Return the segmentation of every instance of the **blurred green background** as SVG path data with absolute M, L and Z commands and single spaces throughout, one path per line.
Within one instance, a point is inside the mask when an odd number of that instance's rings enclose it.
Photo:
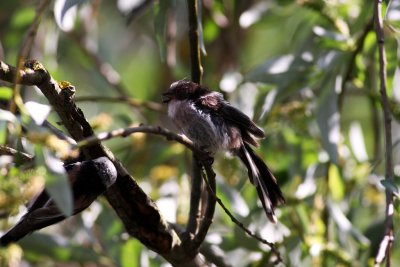
M 287 199 L 287 204 L 277 209 L 278 225 L 271 225 L 266 219 L 254 188 L 249 182 L 243 166 L 229 155 L 220 154 L 215 161 L 218 195 L 243 224 L 269 241 L 276 242 L 285 266 L 372 266 L 384 230 L 385 194 L 381 181 L 384 177 L 384 132 L 379 91 L 377 43 L 372 22 L 373 1 L 347 0 L 301 0 L 239 1 L 203 0 L 201 4 L 202 22 L 201 41 L 205 49 L 202 59 L 204 72 L 203 83 L 214 90 L 222 92 L 227 99 L 250 116 L 265 130 L 267 136 L 257 151 L 272 169 Z M 101 132 L 141 124 L 161 125 L 177 132 L 161 103 L 161 94 L 173 81 L 190 77 L 190 62 L 187 31 L 187 6 L 184 0 L 156 1 L 137 14 L 128 22 L 129 12 L 142 1 L 127 0 L 111 1 L 81 1 L 61 16 L 64 0 L 57 0 L 52 3 L 42 19 L 30 56 L 41 61 L 56 80 L 67 80 L 76 86 L 76 102 L 97 132 Z M 0 250 L 0 266 L 74 266 L 167 266 L 162 258 L 125 233 L 123 226 L 105 199 L 101 198 L 83 214 L 28 236 L 16 245 Z M 182 146 L 155 136 L 137 134 L 124 138 L 113 139 L 105 142 L 157 204 L 167 220 L 182 225 L 187 221 L 190 192 L 190 152 Z M 230 266 L 267 266 L 271 259 L 269 248 L 250 238 L 231 222 L 228 216 L 218 207 L 204 246 L 205 254 L 219 252 Z M 5 230 L 14 224 L 22 206 L 46 180 L 46 172 L 38 165 L 29 173 L 19 164 L 11 164 L 9 159 L 0 156 L 0 229 Z M 400 97 L 397 46 L 400 7 L 396 2 L 384 5 L 389 98 L 393 121 L 393 142 L 395 183 L 388 185 L 396 191 L 399 171 L 398 126 Z M 24 35 L 32 23 L 38 1 L 0 1 L 0 59 L 15 66 Z M 7 144 L 33 154 L 34 145 L 52 150 L 57 158 L 63 159 L 62 153 L 45 141 L 36 139 L 15 127 Z M 47 104 L 46 100 L 36 88 L 26 87 L 21 89 L 24 102 L 32 101 Z M 0 83 L 0 100 L 7 104 L 11 96 L 10 85 Z M 392 256 L 394 267 L 400 264 L 400 246 L 395 241 Z M 0 141 L 6 143 L 6 124 L 3 120 L 0 124 Z M 15 122 L 24 124 L 30 133 L 44 131 L 40 127 L 24 122 Z M 52 111 L 47 119 L 55 125 L 59 118 Z M 399 218 L 396 197 L 395 230 Z

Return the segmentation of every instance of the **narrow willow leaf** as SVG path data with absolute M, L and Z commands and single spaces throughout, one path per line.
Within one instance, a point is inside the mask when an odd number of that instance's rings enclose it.
M 159 47 L 160 57 L 163 62 L 165 62 L 167 49 L 166 44 L 166 29 L 168 21 L 168 13 L 171 7 L 175 6 L 175 0 L 165 0 L 163 1 L 158 2 L 160 3 L 154 5 L 155 12 L 154 25 L 158 47 Z
M 338 165 L 338 152 L 337 147 L 340 137 L 340 115 L 337 103 L 338 103 L 338 90 L 336 90 L 341 84 L 342 78 L 339 74 L 334 78 L 325 83 L 325 88 L 323 88 L 323 93 L 320 98 L 316 114 L 317 119 L 317 123 L 319 127 L 321 135 L 322 144 L 324 148 L 328 154 L 331 162 Z
M 333 200 L 339 201 L 342 200 L 345 194 L 345 186 L 342 178 L 338 168 L 336 165 L 330 163 L 328 172 L 329 178 L 328 183 L 329 187 L 329 190 Z
M 359 162 L 363 162 L 368 160 L 368 157 L 365 144 L 364 137 L 364 133 L 363 135 L 361 124 L 357 121 L 355 121 L 350 124 L 349 135 L 350 144 L 353 152 L 355 156 Z
M 17 118 L 14 114 L 7 110 L 0 109 L 0 121 L 17 122 L 18 119 Z
M 73 211 L 73 198 L 72 193 L 67 174 L 65 170 L 61 161 L 60 161 L 45 148 L 39 145 L 35 146 L 35 159 L 38 165 L 44 165 L 47 169 L 47 174 L 45 178 L 46 186 L 46 190 L 55 202 L 57 206 L 63 214 L 68 217 L 72 215 Z
M 198 34 L 199 38 L 198 39 L 200 48 L 203 55 L 207 55 L 205 47 L 203 34 L 202 17 L 202 2 L 201 0 L 197 0 L 197 6 L 198 14 L 197 18 L 198 30 Z
M 61 21 L 63 21 L 64 17 L 68 10 L 76 5 L 81 4 L 88 1 L 89 0 L 65 0 L 64 4 L 61 11 Z

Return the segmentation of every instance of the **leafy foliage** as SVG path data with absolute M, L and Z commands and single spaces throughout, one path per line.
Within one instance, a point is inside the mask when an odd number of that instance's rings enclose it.
M 243 166 L 226 155 L 219 155 L 214 164 L 217 173 L 218 195 L 230 210 L 250 229 L 271 242 L 276 242 L 287 266 L 372 266 L 384 229 L 385 187 L 396 194 L 396 210 L 400 207 L 398 199 L 399 185 L 399 100 L 398 39 L 399 5 L 392 1 L 386 7 L 386 49 L 388 61 L 388 88 L 394 120 L 393 143 L 396 178 L 394 183 L 380 182 L 384 177 L 383 125 L 378 89 L 377 41 L 372 26 L 372 1 L 349 0 L 345 1 L 295 0 L 277 1 L 214 1 L 202 2 L 203 41 L 207 55 L 203 56 L 204 84 L 215 90 L 221 90 L 233 104 L 253 117 L 268 135 L 257 151 L 275 173 L 287 199 L 287 204 L 277 210 L 279 222 L 276 226 L 267 223 L 255 191 L 249 184 Z M 71 21 L 70 29 L 57 25 L 51 11 L 42 19 L 31 55 L 43 62 L 56 79 L 71 81 L 76 87 L 76 101 L 98 132 L 141 123 L 155 124 L 173 128 L 164 111 L 159 111 L 160 95 L 173 81 L 190 76 L 186 5 L 184 1 L 157 1 L 126 27 L 125 15 L 133 7 L 124 7 L 125 1 L 68 1 L 63 1 L 62 22 Z M 121 223 L 110 208 L 101 200 L 81 215 L 27 237 L 18 245 L 0 251 L 0 264 L 16 259 L 34 265 L 58 262 L 80 263 L 95 262 L 110 266 L 158 266 L 165 261 L 135 240 L 128 238 Z M 70 151 L 51 142 L 53 134 L 31 120 L 0 109 L 0 140 L 19 150 L 35 155 L 35 166 L 11 160 L 9 156 L 0 156 L 0 212 L 2 229 L 6 229 L 16 221 L 10 216 L 45 183 L 52 195 L 59 195 L 67 213 L 69 188 L 63 185 L 63 174 L 54 175 L 48 162 L 41 157 L 47 150 L 55 160 L 64 160 Z M 167 142 L 157 137 L 138 134 L 126 138 L 107 141 L 107 145 L 129 169 L 147 193 L 159 203 L 161 213 L 169 220 L 183 226 L 188 217 L 190 155 L 181 145 Z M 264 266 L 272 259 L 269 249 L 246 235 L 218 208 L 204 247 L 224 250 L 224 259 L 235 266 Z M 27 29 L 32 21 L 35 7 L 25 1 L 1 1 L 0 6 L 0 53 L 7 62 L 16 62 L 19 46 Z M 23 88 L 23 100 L 44 103 L 44 97 L 32 88 Z M 0 101 L 7 102 L 12 98 L 8 84 L 0 84 Z M 400 264 L 400 246 L 394 242 L 393 267 Z M 47 118 L 55 126 L 58 118 L 51 112 Z M 77 12 L 66 12 L 72 7 L 77 8 Z M 395 223 L 400 218 L 395 212 Z

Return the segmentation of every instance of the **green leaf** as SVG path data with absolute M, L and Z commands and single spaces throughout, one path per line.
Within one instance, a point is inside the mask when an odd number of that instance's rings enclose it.
M 61 161 L 60 161 L 45 148 L 39 145 L 36 145 L 35 150 L 35 159 L 38 165 L 43 165 L 47 168 L 46 183 L 46 190 L 53 199 L 60 210 L 67 217 L 72 215 L 73 211 L 73 198 L 71 189 L 68 177 L 66 172 Z
M 30 24 L 33 20 L 35 16 L 35 9 L 32 7 L 27 7 L 25 8 L 21 8 L 12 18 L 12 19 L 11 23 L 12 27 L 19 28 L 25 27 Z
M 156 36 L 157 43 L 159 48 L 160 56 L 161 60 L 164 62 L 166 58 L 166 29 L 168 21 L 168 17 L 167 16 L 168 12 L 171 7 L 175 6 L 175 0 L 165 0 L 163 1 L 158 2 L 160 3 L 154 5 L 155 13 L 154 25 Z
M 282 87 L 288 86 L 292 81 L 299 79 L 306 76 L 308 69 L 312 64 L 312 58 L 305 60 L 292 54 L 287 54 L 289 55 L 284 55 L 270 59 L 265 62 L 252 70 L 245 75 L 245 80 L 250 81 L 276 84 Z
M 338 226 L 341 232 L 345 233 L 346 235 L 351 234 L 364 248 L 368 247 L 370 243 L 369 239 L 360 232 L 359 231 L 346 216 L 340 208 L 339 205 L 334 203 L 328 202 L 328 206 L 331 214 L 331 216 L 335 222 Z
M 80 245 L 79 246 L 68 243 L 67 244 L 63 243 L 57 242 L 58 239 L 53 236 L 45 234 L 38 233 L 34 233 L 21 240 L 20 243 L 24 250 L 24 257 L 30 260 L 37 261 L 41 259 L 50 257 L 54 260 L 62 262 L 76 262 L 80 263 L 93 262 L 101 263 L 105 266 L 111 266 L 111 260 L 104 257 L 95 252 L 92 248 L 86 248 Z M 47 252 L 44 254 L 43 252 Z
M 203 33 L 202 18 L 202 2 L 201 0 L 197 0 L 197 8 L 198 12 L 197 21 L 198 27 L 198 33 L 199 39 L 198 37 L 199 46 L 201 50 L 201 51 L 204 55 L 208 54 L 206 52 L 204 41 Z
M 345 187 L 344 183 L 337 166 L 333 164 L 330 164 L 328 170 L 329 180 L 328 180 L 330 192 L 332 196 L 332 199 L 338 201 L 342 200 L 345 194 Z
M 4 100 L 9 101 L 11 99 L 13 92 L 13 90 L 12 89 L 8 87 L 4 87 L 0 86 L 0 100 Z
M 121 255 L 121 266 L 124 267 L 136 266 L 140 266 L 140 257 L 141 251 L 143 247 L 140 242 L 135 239 L 130 239 L 122 246 Z
M 341 86 L 342 77 L 338 75 L 337 76 L 331 77 L 325 84 L 322 95 L 320 97 L 316 113 L 317 124 L 318 124 L 321 134 L 322 144 L 324 148 L 328 154 L 331 162 L 338 165 L 338 156 L 337 145 L 339 141 L 340 137 L 340 115 L 338 107 L 338 98 L 337 87 Z

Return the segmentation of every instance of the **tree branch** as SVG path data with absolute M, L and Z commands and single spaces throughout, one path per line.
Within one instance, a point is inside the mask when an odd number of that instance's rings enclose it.
M 202 174 L 201 166 L 204 167 L 211 188 L 215 189 L 216 185 L 215 178 L 215 174 L 211 167 L 211 163 L 206 164 L 198 159 L 199 154 L 194 151 L 192 159 L 193 163 L 192 174 L 192 186 L 191 190 L 190 215 L 187 229 L 185 233 L 186 237 L 184 241 L 184 245 L 188 254 L 194 256 L 198 254 L 200 246 L 204 240 L 212 221 L 215 209 L 216 200 L 212 193 L 207 189 L 205 204 L 205 209 L 200 208 L 201 193 L 203 189 L 202 184 Z M 202 73 L 201 58 L 199 42 L 199 33 L 198 24 L 199 22 L 197 0 L 187 0 L 188 8 L 189 34 L 189 40 L 191 63 L 191 80 L 196 83 L 200 84 L 202 79 Z M 200 214 L 201 221 L 198 223 L 198 214 Z M 204 214 L 200 213 L 204 210 Z
M 114 185 L 109 188 L 105 195 L 107 199 L 122 221 L 128 233 L 138 239 L 150 249 L 156 251 L 174 266 L 204 266 L 199 256 L 192 258 L 187 257 L 181 241 L 178 235 L 171 227 L 161 216 L 153 201 L 148 197 L 138 185 L 134 179 L 108 149 L 99 142 L 94 142 L 80 149 L 88 160 L 102 156 L 106 156 L 112 160 L 118 172 L 118 178 Z M 20 75 L 21 79 L 17 80 L 22 84 L 29 85 L 35 85 L 40 89 L 59 116 L 63 124 L 70 134 L 77 142 L 93 135 L 93 130 L 85 118 L 83 113 L 75 104 L 73 100 L 73 94 L 75 89 L 69 82 L 63 82 L 57 83 L 39 61 L 29 60 L 24 63 L 24 67 L 18 71 L 13 67 L 1 61 L 0 62 L 0 79 L 10 82 L 14 81 L 16 73 Z
M 3 145 L 0 145 L 0 155 L 7 155 L 15 157 L 19 157 L 25 162 L 32 162 L 34 158 L 33 156 L 28 154 Z
M 390 111 L 389 102 L 386 90 L 387 85 L 386 76 L 386 57 L 384 43 L 384 34 L 382 14 L 382 0 L 375 0 L 375 5 L 374 12 L 376 36 L 377 37 L 379 56 L 379 67 L 380 85 L 381 101 L 383 112 L 385 140 L 385 180 L 393 184 L 394 177 L 393 166 L 392 151 L 391 120 L 392 120 Z M 391 253 L 394 240 L 394 234 L 393 215 L 394 211 L 393 200 L 393 193 L 390 188 L 386 187 L 386 210 L 385 235 L 381 242 L 379 250 L 375 259 L 375 266 L 379 265 L 386 257 L 386 266 L 391 267 Z
M 368 34 L 373 28 L 374 19 L 372 18 L 371 18 L 364 28 L 356 42 L 355 47 L 351 54 L 349 62 L 347 65 L 347 67 L 342 83 L 341 87 L 342 89 L 339 95 L 338 104 L 340 110 L 343 105 L 344 97 L 346 93 L 346 84 L 350 79 L 352 77 L 352 73 L 354 69 L 356 60 L 358 54 L 362 52 L 366 38 Z
M 191 80 L 196 83 L 200 84 L 202 79 L 203 70 L 201 64 L 201 59 L 199 42 L 198 21 L 198 11 L 197 0 L 188 0 L 188 8 L 189 30 L 189 42 L 190 46 L 191 68 Z

